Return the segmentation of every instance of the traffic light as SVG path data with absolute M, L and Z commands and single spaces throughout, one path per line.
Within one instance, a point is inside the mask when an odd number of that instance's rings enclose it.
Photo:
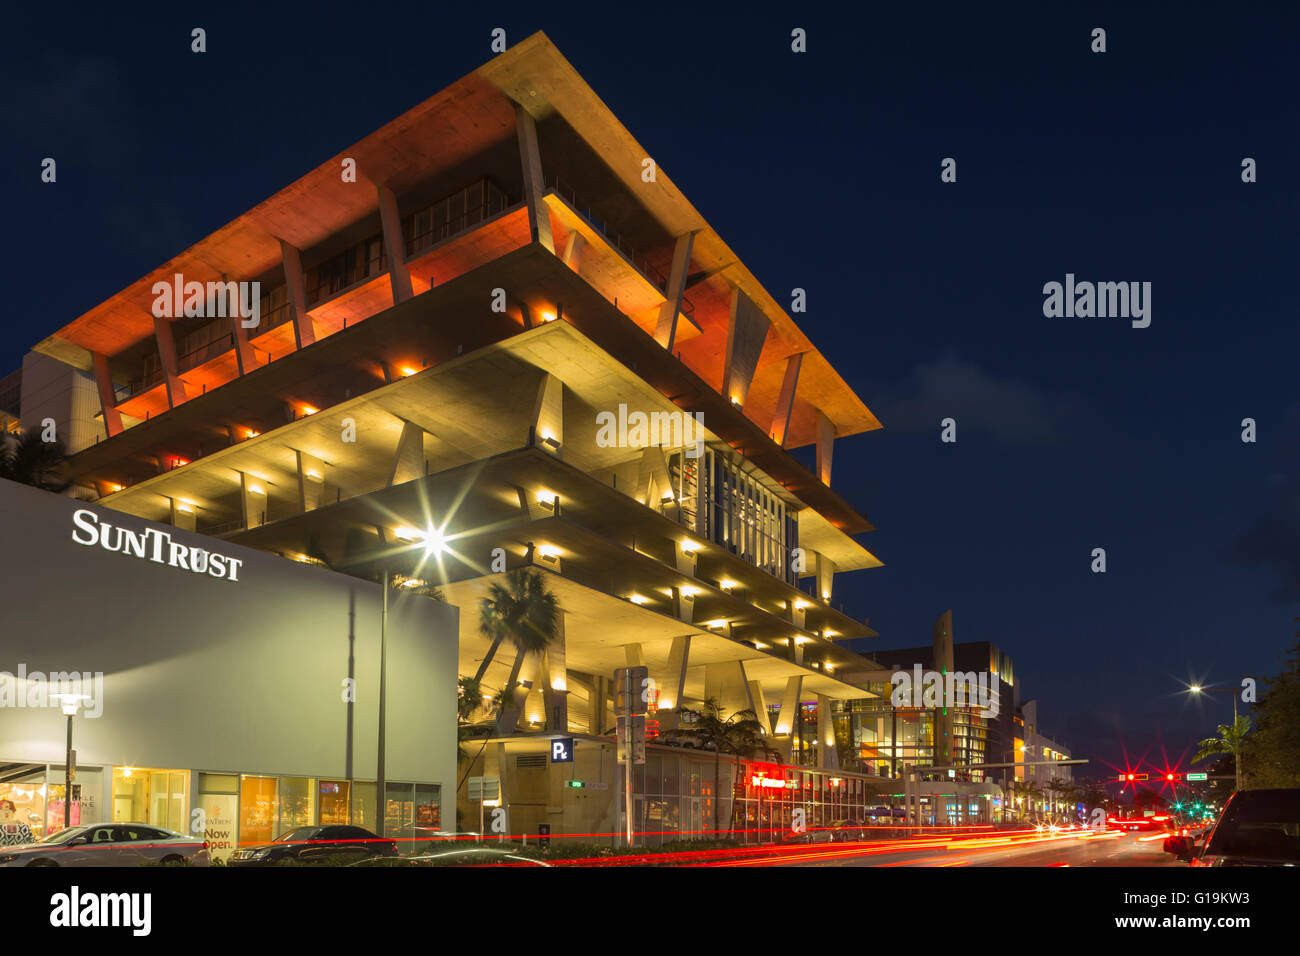
M 1173 773 L 1166 773 L 1165 777 L 1166 781 L 1174 781 L 1178 779 L 1180 775 Z

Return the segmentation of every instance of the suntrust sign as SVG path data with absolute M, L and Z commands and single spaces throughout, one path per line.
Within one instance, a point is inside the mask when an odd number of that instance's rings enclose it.
M 238 581 L 238 571 L 244 560 L 209 552 L 205 549 L 176 542 L 169 533 L 152 527 L 138 532 L 100 521 L 99 516 L 85 508 L 73 513 L 72 541 L 90 547 L 98 545 L 107 551 L 125 554 L 220 579 Z

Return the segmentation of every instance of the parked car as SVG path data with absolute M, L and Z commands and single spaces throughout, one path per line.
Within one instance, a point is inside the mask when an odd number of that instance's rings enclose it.
M 1164 849 L 1193 866 L 1300 866 L 1300 788 L 1240 790 L 1230 798 L 1218 820 L 1203 840 L 1196 840 L 1194 835 L 1173 835 L 1164 840 Z
M 698 734 L 688 729 L 669 729 L 661 732 L 652 742 L 656 744 L 680 747 L 688 749 L 706 750 L 711 751 L 715 749 L 715 745 Z
M 17 846 L 0 848 L 0 866 L 138 866 L 146 863 L 208 865 L 207 843 L 194 837 L 146 824 L 134 823 L 80 825 L 66 828 L 33 843 Z
M 292 862 L 312 864 L 346 865 L 369 859 L 398 856 L 395 840 L 379 837 L 371 831 L 356 826 L 328 825 L 299 827 L 285 832 L 270 843 L 239 848 L 229 857 L 228 864 L 232 866 L 261 866 Z
M 866 839 L 865 823 L 861 821 L 845 819 L 831 822 L 830 836 L 832 842 L 841 842 L 860 841 Z

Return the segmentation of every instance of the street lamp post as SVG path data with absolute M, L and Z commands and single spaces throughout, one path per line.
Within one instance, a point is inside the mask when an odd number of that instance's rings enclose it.
M 1209 688 L 1194 684 L 1189 687 L 1189 691 L 1194 694 L 1207 693 L 1224 693 L 1232 695 L 1233 705 L 1233 731 L 1235 736 L 1239 719 L 1237 701 L 1238 693 L 1236 689 L 1222 688 Z M 1240 752 L 1240 742 L 1234 749 L 1235 790 L 1242 790 Z
M 73 797 L 73 721 L 82 702 L 90 699 L 89 695 L 73 693 L 60 693 L 51 695 L 51 698 L 60 702 L 61 709 L 67 718 L 66 752 L 65 759 L 64 812 L 63 818 L 65 829 L 71 825 L 71 812 Z

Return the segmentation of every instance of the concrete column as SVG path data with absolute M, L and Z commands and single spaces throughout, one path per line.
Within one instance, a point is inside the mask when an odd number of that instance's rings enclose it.
M 234 313 L 237 309 L 232 312 L 230 319 L 232 336 L 237 363 L 238 374 L 242 376 L 260 367 L 249 338 L 249 330 L 243 326 L 242 317 Z
M 631 643 L 625 645 L 626 666 L 630 668 L 635 667 L 644 666 L 644 662 L 643 649 L 641 643 Z
M 563 384 L 559 378 L 549 373 L 544 373 L 540 382 L 535 402 L 532 421 L 533 431 L 538 446 L 562 458 L 563 432 Z
M 772 736 L 773 730 L 761 682 L 757 680 L 749 680 L 749 695 L 759 722 L 767 735 Z
M 175 527 L 182 530 L 191 531 L 196 531 L 196 512 L 194 506 L 180 501 L 173 497 L 169 499 L 170 503 L 170 523 Z
M 668 670 L 663 679 L 659 684 L 659 709 L 661 725 L 664 729 L 673 729 L 677 728 L 678 708 L 681 706 L 689 661 L 690 635 L 674 637 L 670 650 Z
M 574 229 L 568 235 L 563 254 L 563 262 L 576 273 L 580 273 L 580 267 L 582 254 L 586 244 L 584 238 L 581 233 Z
M 803 676 L 797 675 L 788 678 L 774 732 L 778 735 L 787 735 L 793 733 L 802 685 Z
M 394 457 L 392 469 L 387 483 L 388 487 L 408 481 L 424 475 L 424 450 L 423 446 L 424 430 L 410 421 L 403 420 L 403 426 Z
M 802 362 L 803 352 L 788 357 L 770 433 L 774 441 L 779 445 L 784 446 L 788 432 Z
M 246 473 L 239 471 L 241 486 L 241 500 L 243 525 L 245 530 L 259 527 L 267 510 L 268 495 L 265 483 Z
M 92 357 L 97 386 L 107 435 L 111 437 L 120 433 L 123 429 L 121 414 L 116 406 L 116 397 L 106 355 L 98 352 L 92 352 Z
M 833 577 L 836 569 L 834 562 L 820 552 L 814 552 L 817 587 L 817 594 L 825 601 L 829 601 L 832 594 Z
M 529 213 L 531 240 L 539 243 L 554 255 L 555 250 L 552 234 L 548 208 L 544 200 L 545 186 L 536 127 L 533 118 L 521 105 L 515 104 L 517 136 L 520 150 L 524 184 L 525 202 Z
M 676 328 L 681 309 L 693 246 L 694 233 L 687 233 L 676 237 L 673 256 L 666 292 L 666 300 L 661 306 L 656 325 L 655 338 L 660 345 L 671 352 L 674 346 Z
M 672 494 L 671 482 L 664 450 L 658 446 L 643 448 L 639 462 L 636 495 L 645 505 L 657 511 L 666 504 L 675 504 L 675 499 L 666 499 L 665 495 Z
M 175 408 L 186 400 L 184 384 L 179 378 L 178 363 L 171 321 L 154 315 L 153 320 L 157 345 L 161 366 L 164 372 L 169 408 Z
M 297 462 L 299 508 L 302 513 L 317 509 L 322 502 L 324 482 L 323 480 L 324 464 L 320 459 L 300 451 L 295 451 Z
M 377 184 L 378 200 L 384 244 L 389 268 L 390 281 L 394 305 L 409 300 L 414 293 L 408 267 L 406 263 L 405 241 L 402 234 L 399 210 L 395 194 L 386 185 Z
M 313 344 L 316 340 L 313 324 L 308 314 L 306 303 L 305 279 L 299 250 L 281 238 L 280 243 L 283 267 L 292 315 L 296 348 L 301 349 Z
M 552 732 L 565 733 L 569 729 L 568 708 L 568 697 L 569 691 L 566 665 L 565 614 L 562 610 L 558 617 L 557 632 L 545 655 L 542 687 L 547 724 L 547 729 Z
M 743 407 L 770 327 L 770 321 L 750 298 L 738 289 L 733 287 L 731 298 L 730 315 L 721 395 L 736 407 Z
M 610 694 L 611 678 L 596 675 L 593 680 L 593 690 L 589 702 L 589 732 L 595 735 L 600 735 L 612 725 L 608 718 L 608 702 Z
M 824 695 L 817 695 L 818 711 L 818 766 L 827 769 L 839 769 L 840 765 L 837 748 L 835 744 L 833 719 L 831 713 L 832 700 Z
M 503 707 L 497 722 L 497 732 L 504 735 L 513 733 L 528 701 L 540 664 L 537 654 L 525 654 L 517 656 L 512 672 L 516 683 L 510 688 L 510 697 Z
M 675 616 L 680 620 L 688 624 L 694 624 L 694 601 L 695 595 L 675 585 L 672 589 L 672 609 Z
M 817 424 L 816 451 L 816 467 L 818 477 L 824 485 L 829 487 L 831 482 L 831 468 L 835 431 L 834 424 L 818 409 L 816 419 Z

